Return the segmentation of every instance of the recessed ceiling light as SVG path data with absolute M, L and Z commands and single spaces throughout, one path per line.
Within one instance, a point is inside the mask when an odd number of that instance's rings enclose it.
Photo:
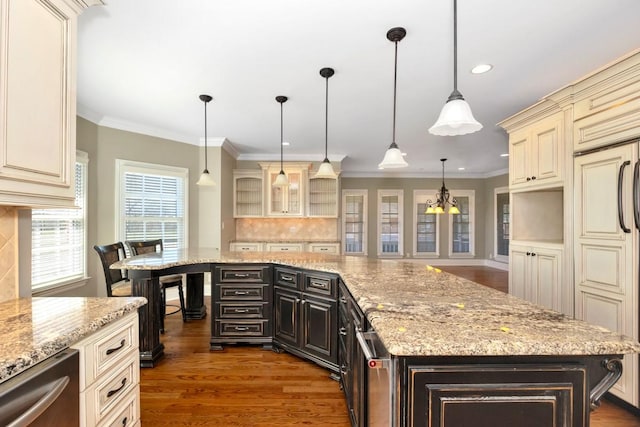
M 283 141 L 282 144 L 284 146 L 289 146 L 290 144 L 289 142 Z
M 494 67 L 490 64 L 479 64 L 477 65 L 471 69 L 471 73 L 474 74 L 480 74 L 485 73 L 491 70 Z
M 507 153 L 504 153 L 500 154 L 500 157 L 507 157 L 510 155 Z
M 457 169 L 461 171 L 464 170 L 466 169 L 463 167 L 460 167 Z

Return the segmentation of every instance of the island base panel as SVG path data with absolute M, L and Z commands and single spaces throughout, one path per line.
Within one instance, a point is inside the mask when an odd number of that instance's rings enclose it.
M 147 298 L 147 304 L 138 308 L 139 320 L 139 336 L 140 366 L 146 368 L 153 367 L 156 362 L 164 356 L 164 346 L 160 341 L 160 333 L 162 314 L 160 287 L 158 277 L 145 279 L 131 278 L 133 296 L 141 296 Z
M 204 300 L 204 273 L 192 273 L 186 275 L 187 300 L 186 309 L 186 316 L 187 320 L 200 320 L 206 318 L 206 306 Z

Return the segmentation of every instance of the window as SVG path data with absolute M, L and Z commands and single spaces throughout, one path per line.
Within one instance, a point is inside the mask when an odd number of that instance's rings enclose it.
M 453 258 L 458 257 L 472 257 L 475 255 L 474 242 L 474 196 L 475 192 L 472 190 L 457 190 L 452 193 L 452 197 L 456 199 L 460 214 L 447 214 L 449 217 L 449 233 L 450 243 L 449 256 Z
M 183 168 L 129 161 L 117 159 L 116 164 L 117 176 L 119 181 L 117 199 L 117 238 L 122 241 L 131 240 L 139 240 L 162 239 L 164 249 L 172 249 L 183 248 L 187 246 L 188 190 L 188 170 Z
M 507 186 L 500 188 L 495 188 L 494 195 L 495 217 L 496 221 L 494 239 L 494 252 L 496 261 L 504 262 L 508 262 L 509 250 L 509 217 L 510 213 L 509 194 Z
M 343 210 L 343 240 L 343 253 L 354 255 L 367 255 L 367 241 L 366 237 L 367 219 L 367 190 L 343 190 L 343 198 L 342 202 Z
M 414 223 L 413 244 L 413 257 L 439 257 L 439 219 L 440 215 L 425 213 L 428 206 L 427 202 L 429 199 L 433 200 L 437 190 L 414 190 L 414 208 L 413 219 Z
M 402 256 L 403 252 L 402 226 L 403 210 L 403 190 L 378 190 L 378 256 Z
M 88 157 L 85 152 L 77 152 L 75 167 L 75 205 L 78 209 L 33 209 L 31 230 L 32 234 L 31 251 L 31 285 L 33 291 L 42 291 L 86 279 L 86 243 L 87 179 Z

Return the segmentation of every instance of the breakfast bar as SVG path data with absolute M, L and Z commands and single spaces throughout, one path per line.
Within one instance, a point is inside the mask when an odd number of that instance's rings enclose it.
M 340 319 L 335 322 L 323 317 L 327 324 L 339 329 L 340 339 L 326 346 L 344 346 L 337 358 L 329 348 L 325 359 L 311 355 L 307 358 L 340 373 L 350 409 L 357 412 L 356 403 L 349 401 L 354 385 L 349 369 L 368 378 L 368 386 L 357 395 L 364 393 L 361 417 L 367 417 L 370 425 L 454 425 L 475 420 L 475 425 L 489 425 L 498 420 L 509 420 L 518 425 L 588 425 L 589 412 L 621 375 L 622 355 L 640 351 L 640 345 L 628 338 L 444 272 L 421 263 L 304 253 L 291 254 L 257 253 L 217 253 L 211 249 L 187 249 L 139 256 L 116 263 L 111 267 L 129 269 L 135 295 L 146 296 L 150 303 L 140 308 L 141 366 L 152 366 L 163 354 L 155 318 L 159 315 L 158 276 L 180 272 L 190 274 L 212 272 L 212 308 L 221 294 L 217 288 L 227 280 L 244 283 L 245 289 L 272 282 L 276 291 L 275 299 L 266 298 L 264 304 L 273 304 L 274 325 L 264 330 L 273 330 L 275 346 L 303 357 L 310 353 L 299 352 L 282 337 L 286 327 L 278 317 L 283 312 L 292 318 L 296 310 L 286 311 L 286 298 L 277 297 L 277 290 L 297 280 L 304 284 L 289 293 L 296 304 L 313 305 L 312 287 L 326 290 L 327 313 L 334 309 Z M 354 355 L 364 352 L 364 366 Z M 216 328 L 217 314 L 213 313 L 212 328 Z M 236 337 L 228 343 L 243 342 Z

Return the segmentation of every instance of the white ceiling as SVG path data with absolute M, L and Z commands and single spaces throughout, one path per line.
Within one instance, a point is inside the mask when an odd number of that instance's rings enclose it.
M 437 137 L 428 133 L 453 87 L 453 0 L 322 0 L 108 0 L 108 5 L 88 8 L 79 19 L 78 84 L 78 114 L 102 125 L 198 144 L 204 135 L 203 105 L 197 96 L 205 92 L 215 98 L 208 106 L 208 138 L 227 138 L 244 159 L 279 159 L 280 111 L 275 95 L 288 95 L 289 101 L 284 104 L 284 118 L 285 160 L 322 160 L 324 156 L 325 82 L 318 70 L 330 66 L 337 72 L 329 81 L 329 158 L 343 158 L 342 169 L 346 174 L 439 175 L 441 168 L 439 158 L 447 157 L 447 176 L 487 176 L 508 170 L 508 159 L 498 156 L 508 151 L 506 134 L 495 123 L 536 102 L 542 97 L 640 46 L 640 0 L 458 0 L 458 87 L 484 127 L 480 132 L 458 137 Z M 397 140 L 410 168 L 387 172 L 376 169 L 392 139 L 392 109 L 394 44 L 386 39 L 387 30 L 398 25 L 407 29 L 407 36 L 398 45 Z M 488 74 L 471 75 L 471 66 L 485 61 L 495 66 Z

